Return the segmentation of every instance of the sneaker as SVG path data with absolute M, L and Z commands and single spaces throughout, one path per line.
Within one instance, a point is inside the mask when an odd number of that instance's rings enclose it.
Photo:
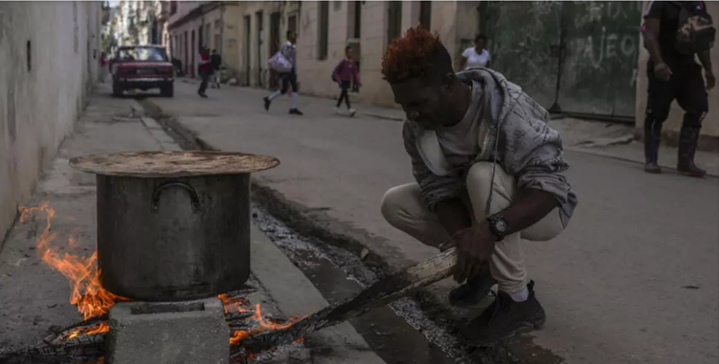
M 351 108 L 349 110 L 349 114 L 351 117 L 355 116 L 356 112 L 356 110 Z
M 263 99 L 264 103 L 264 107 L 266 111 L 268 111 L 271 104 L 271 100 L 267 97 L 264 97 Z
M 524 333 L 530 332 L 543 326 L 546 321 L 546 313 L 536 297 L 534 291 L 534 281 L 527 285 L 529 292 L 528 300 L 521 302 L 515 302 L 508 293 L 499 291 L 496 300 L 480 316 L 470 322 L 467 326 L 460 330 L 460 334 L 468 344 L 480 347 Z
M 449 294 L 449 301 L 451 305 L 458 307 L 472 307 L 477 305 L 486 297 L 490 294 L 492 288 L 497 282 L 491 275 L 489 269 L 482 269 L 479 274 L 467 280 L 467 282 L 453 290 Z
M 303 113 L 299 110 L 297 108 L 293 108 L 289 110 L 289 114 L 294 115 L 303 115 Z

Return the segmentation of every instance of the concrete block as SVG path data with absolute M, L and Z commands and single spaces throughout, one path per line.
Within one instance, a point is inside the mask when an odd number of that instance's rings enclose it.
M 222 302 L 216 298 L 196 301 L 159 303 L 139 302 L 126 302 L 118 303 L 111 308 L 109 318 L 110 331 L 108 335 L 106 363 L 111 364 L 228 364 L 230 349 L 229 342 L 230 330 L 225 320 Z

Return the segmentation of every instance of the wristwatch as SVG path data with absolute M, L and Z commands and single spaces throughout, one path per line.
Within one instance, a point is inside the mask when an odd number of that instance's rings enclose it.
M 492 233 L 497 237 L 497 241 L 501 241 L 508 235 L 509 231 L 509 226 L 507 222 L 504 217 L 499 214 L 495 214 L 490 216 L 486 219 L 489 224 L 489 228 Z

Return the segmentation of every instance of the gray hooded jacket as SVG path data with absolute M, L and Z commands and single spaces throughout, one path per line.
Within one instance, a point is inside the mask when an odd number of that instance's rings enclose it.
M 503 75 L 485 68 L 474 68 L 456 74 L 460 80 L 478 85 L 482 94 L 476 102 L 481 102 L 477 118 L 481 118 L 478 139 L 480 149 L 471 163 L 456 167 L 445 158 L 435 132 L 422 129 L 417 123 L 405 121 L 403 131 L 405 148 L 411 157 L 413 174 L 419 185 L 426 205 L 431 209 L 440 201 L 461 196 L 464 190 L 466 172 L 473 163 L 481 161 L 493 161 L 503 168 L 506 173 L 514 176 L 518 187 L 524 189 L 537 189 L 553 194 L 560 203 L 560 215 L 566 227 L 578 202 L 576 196 L 562 174 L 569 166 L 563 157 L 561 136 L 547 125 L 548 112 L 522 91 L 520 87 L 506 80 Z

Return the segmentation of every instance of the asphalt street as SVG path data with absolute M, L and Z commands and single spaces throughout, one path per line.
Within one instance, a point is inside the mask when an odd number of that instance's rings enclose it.
M 552 351 L 570 363 L 625 363 L 710 364 L 718 361 L 719 223 L 719 180 L 715 178 L 693 179 L 670 173 L 651 175 L 643 173 L 640 165 L 576 152 L 566 152 L 571 168 L 567 175 L 581 201 L 568 229 L 554 241 L 543 243 L 527 243 L 525 252 L 531 277 L 537 282 L 537 294 L 550 317 L 545 329 L 535 334 L 534 343 Z M 300 107 L 305 116 L 288 115 L 289 97 L 282 97 L 274 102 L 268 113 L 262 106 L 264 91 L 241 88 L 209 89 L 209 99 L 200 99 L 193 84 L 177 82 L 174 98 L 152 98 L 151 101 L 210 146 L 221 150 L 273 155 L 282 160 L 279 168 L 256 175 L 259 182 L 312 211 L 321 211 L 328 227 L 356 237 L 391 264 L 401 266 L 422 260 L 436 253 L 388 225 L 379 212 L 379 204 L 384 193 L 390 187 L 412 181 L 409 162 L 402 145 L 400 122 L 359 115 L 353 118 L 334 114 L 332 100 L 300 96 Z M 441 282 L 438 289 L 447 290 L 453 286 L 451 282 Z

